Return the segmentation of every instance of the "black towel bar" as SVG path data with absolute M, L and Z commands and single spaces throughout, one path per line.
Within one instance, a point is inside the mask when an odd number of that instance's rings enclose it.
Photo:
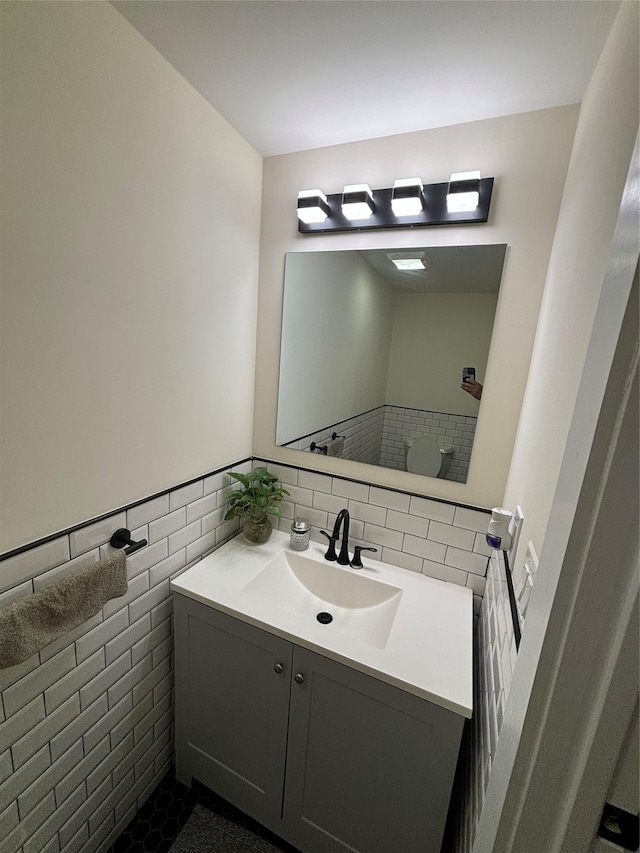
M 116 548 L 124 548 L 124 554 L 129 555 L 140 549 L 148 544 L 146 538 L 136 542 L 132 540 L 130 531 L 125 528 L 120 528 L 114 532 L 110 540 L 110 544 Z

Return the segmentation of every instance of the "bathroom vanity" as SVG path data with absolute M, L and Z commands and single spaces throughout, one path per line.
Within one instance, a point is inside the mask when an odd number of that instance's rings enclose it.
M 323 561 L 324 547 L 314 543 L 303 554 L 288 549 L 288 536 L 275 531 L 268 542 L 256 547 L 239 536 L 173 581 L 176 655 L 176 766 L 178 779 L 188 785 L 196 778 L 305 853 L 327 853 L 331 851 L 439 853 L 464 721 L 472 712 L 472 593 L 468 589 L 434 580 L 380 562 L 365 560 L 365 569 L 357 570 Z

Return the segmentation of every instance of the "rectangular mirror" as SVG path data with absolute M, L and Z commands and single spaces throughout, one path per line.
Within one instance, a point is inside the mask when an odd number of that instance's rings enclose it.
M 466 483 L 481 402 L 461 387 L 464 368 L 474 368 L 476 382 L 483 385 L 506 249 L 506 244 L 290 253 L 286 254 L 276 440 L 277 445 Z

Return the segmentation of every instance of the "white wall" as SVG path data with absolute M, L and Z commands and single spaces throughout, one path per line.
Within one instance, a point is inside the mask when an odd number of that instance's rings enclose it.
M 268 158 L 264 166 L 260 269 L 259 317 L 253 449 L 256 455 L 366 480 L 458 502 L 488 507 L 502 502 L 525 384 L 545 276 L 578 113 L 577 106 L 560 108 Z M 318 456 L 311 462 L 309 454 L 277 447 L 274 442 L 283 284 L 285 252 L 414 246 L 415 230 L 409 229 L 299 236 L 295 211 L 298 190 L 318 186 L 328 193 L 338 192 L 345 184 L 367 180 L 374 189 L 391 186 L 395 178 L 419 174 L 426 183 L 445 181 L 451 172 L 478 167 L 483 175 L 496 177 L 490 222 L 481 226 L 432 228 L 420 232 L 426 245 L 505 243 L 509 246 L 498 304 L 494 333 L 494 346 L 487 365 L 486 386 L 468 481 L 462 484 Z
M 505 493 L 505 507 L 521 506 L 526 518 L 514 567 L 518 569 L 528 539 L 541 552 L 594 320 L 628 169 L 638 128 L 638 4 L 624 3 L 591 81 L 582 106 L 554 242 L 512 464 Z
M 261 169 L 261 158 L 108 3 L 31 3 L 2 3 L 2 221 L 1 550 L 10 549 L 213 470 L 250 454 Z
M 388 404 L 448 413 L 474 416 L 478 416 L 479 402 L 460 388 L 463 366 L 475 366 L 477 381 L 484 383 L 492 329 L 496 310 L 497 294 L 397 294 L 386 399 Z
M 384 404 L 393 316 L 394 294 L 366 261 L 349 253 L 292 253 L 286 258 L 287 289 L 283 313 L 283 345 L 281 350 L 277 436 L 280 445 Z

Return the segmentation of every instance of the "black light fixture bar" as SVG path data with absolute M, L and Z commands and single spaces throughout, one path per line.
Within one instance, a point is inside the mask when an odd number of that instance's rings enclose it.
M 482 178 L 479 182 L 479 202 L 476 210 L 453 213 L 448 212 L 446 198 L 450 182 L 423 185 L 424 207 L 420 214 L 413 216 L 396 216 L 391 208 L 392 188 L 373 190 L 374 211 L 369 219 L 351 221 L 344 216 L 341 209 L 343 198 L 342 192 L 326 196 L 329 209 L 328 218 L 323 222 L 306 224 L 298 219 L 298 231 L 302 234 L 313 234 L 340 231 L 357 231 L 373 229 L 398 228 L 485 223 L 488 221 L 494 178 Z

